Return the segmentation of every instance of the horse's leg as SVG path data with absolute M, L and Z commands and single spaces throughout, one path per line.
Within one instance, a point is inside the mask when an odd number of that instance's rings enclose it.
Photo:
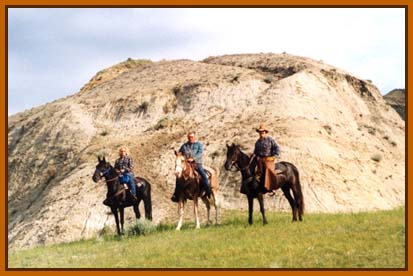
M 117 232 L 118 236 L 119 235 L 121 234 L 119 224 L 119 220 L 117 208 L 111 207 L 111 210 L 114 216 L 116 224 Z
M 213 194 L 213 200 L 215 211 L 215 216 L 216 224 L 219 224 L 219 210 L 216 196 L 217 195 Z
M 297 221 L 297 207 L 295 202 L 291 195 L 290 190 L 290 186 L 283 186 L 281 188 L 285 196 L 289 202 L 292 209 L 293 219 L 293 221 Z
M 120 212 L 120 216 L 121 230 L 122 235 L 124 232 L 124 209 L 122 206 L 121 208 L 119 208 Z
M 194 196 L 194 207 L 195 221 L 196 229 L 199 229 L 200 227 L 200 225 L 198 213 L 198 197 L 196 196 Z
M 262 215 L 263 219 L 263 223 L 264 225 L 268 223 L 265 215 L 264 201 L 263 194 L 259 193 L 258 195 L 258 199 L 260 207 L 260 211 Z
M 210 204 L 209 200 L 205 197 L 203 197 L 201 198 L 205 205 L 207 210 L 207 224 L 208 226 L 211 222 L 210 217 Z
M 133 204 L 134 214 L 135 212 L 135 217 L 136 219 L 140 219 L 141 215 L 139 210 L 139 206 L 141 199 L 139 199 L 139 197 L 137 202 Z
M 247 196 L 248 198 L 248 207 L 249 215 L 248 222 L 251 226 L 253 221 L 253 219 L 252 221 L 253 209 L 253 196 L 249 195 Z
M 179 199 L 178 206 L 178 212 L 180 217 L 179 218 L 178 224 L 176 230 L 180 230 L 182 226 L 183 217 L 184 213 L 184 203 L 182 199 Z

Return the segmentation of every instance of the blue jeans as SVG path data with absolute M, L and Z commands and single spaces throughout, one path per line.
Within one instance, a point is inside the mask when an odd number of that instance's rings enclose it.
M 201 176 L 202 185 L 205 187 L 206 191 L 206 192 L 210 193 L 210 189 L 208 181 L 208 178 L 202 165 L 203 164 L 197 163 L 197 170 Z
M 134 174 L 132 173 L 124 173 L 121 177 L 121 182 L 125 182 L 128 186 L 132 194 L 136 196 L 136 187 L 134 181 Z M 122 181 L 123 179 L 127 181 Z

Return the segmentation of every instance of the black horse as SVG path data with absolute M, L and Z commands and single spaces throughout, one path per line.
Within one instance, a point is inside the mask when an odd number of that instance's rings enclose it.
M 263 219 L 263 223 L 267 225 L 267 221 L 265 214 L 263 194 L 267 192 L 264 187 L 261 187 L 255 177 L 255 172 L 256 162 L 255 158 L 251 160 L 249 156 L 242 152 L 239 146 L 233 143 L 231 146 L 227 145 L 227 158 L 225 164 L 225 170 L 231 170 L 234 166 L 241 172 L 242 176 L 241 192 L 245 194 L 248 198 L 249 216 L 248 223 L 252 224 L 253 201 L 254 197 L 258 199 L 260 205 L 260 209 Z M 278 162 L 275 167 L 282 171 L 277 178 L 276 189 L 281 188 L 285 196 L 289 202 L 292 209 L 293 221 L 297 221 L 297 214 L 299 219 L 301 222 L 304 211 L 304 201 L 299 177 L 299 173 L 296 167 L 292 164 L 288 162 Z M 292 191 L 293 195 L 291 195 L 290 190 Z
M 92 178 L 94 182 L 98 182 L 103 177 L 105 178 L 107 186 L 107 197 L 104 204 L 110 207 L 115 218 L 118 236 L 123 233 L 124 215 L 124 208 L 133 206 L 136 218 L 138 220 L 141 216 L 139 209 L 139 204 L 143 199 L 145 212 L 145 219 L 152 220 L 151 186 L 146 179 L 139 177 L 135 177 L 135 181 L 137 197 L 137 200 L 133 200 L 130 191 L 125 189 L 124 185 L 120 183 L 118 171 L 113 168 L 109 162 L 106 162 L 105 157 L 102 158 L 98 157 L 99 162 Z M 120 221 L 121 227 L 119 227 L 119 221 L 118 210 L 120 214 Z

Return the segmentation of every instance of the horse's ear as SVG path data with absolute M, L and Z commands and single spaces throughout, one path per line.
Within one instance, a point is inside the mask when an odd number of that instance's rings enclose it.
M 178 153 L 174 148 L 174 153 L 176 157 L 178 154 Z
M 236 146 L 233 142 L 232 145 L 232 147 L 235 147 Z
M 226 142 L 226 147 L 229 148 L 230 147 Z
M 106 164 L 105 156 L 103 156 L 103 160 Z
M 100 164 L 101 160 L 100 156 L 98 156 L 98 157 L 98 161 Z

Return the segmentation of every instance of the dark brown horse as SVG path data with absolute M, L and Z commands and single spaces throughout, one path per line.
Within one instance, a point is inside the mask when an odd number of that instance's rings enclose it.
M 242 177 L 241 192 L 245 194 L 248 198 L 249 216 L 248 223 L 252 224 L 253 201 L 254 197 L 258 199 L 260 205 L 260 209 L 263 219 L 263 223 L 267 225 L 267 220 L 265 216 L 265 212 L 263 195 L 267 192 L 264 187 L 261 187 L 255 177 L 255 172 L 256 162 L 255 157 L 252 161 L 249 156 L 242 152 L 238 145 L 233 144 L 231 145 L 227 145 L 227 158 L 225 164 L 225 169 L 230 170 L 234 167 L 241 172 Z M 299 177 L 299 173 L 296 167 L 292 164 L 288 162 L 278 162 L 275 167 L 283 172 L 277 174 L 277 183 L 274 183 L 275 190 L 281 188 L 292 209 L 293 221 L 297 221 L 297 214 L 299 219 L 301 222 L 304 211 L 304 201 Z M 290 190 L 292 191 L 293 196 L 291 195 Z
M 209 225 L 211 221 L 210 218 L 210 207 L 212 204 L 215 208 L 215 216 L 216 224 L 219 224 L 218 218 L 219 212 L 217 204 L 218 180 L 218 171 L 204 166 L 209 177 L 209 183 L 211 183 L 211 195 L 209 199 L 204 192 L 204 188 L 200 184 L 200 175 L 196 173 L 194 169 L 182 153 L 175 151 L 176 159 L 175 169 L 176 183 L 176 194 L 178 198 L 178 207 L 180 216 L 176 230 L 180 230 L 182 226 L 185 202 L 189 199 L 194 201 L 195 224 L 197 229 L 200 228 L 200 225 L 198 213 L 198 197 L 200 197 L 206 206 L 207 210 L 207 224 Z
M 104 202 L 104 204 L 110 207 L 115 218 L 118 236 L 123 233 L 124 217 L 124 208 L 133 206 L 136 219 L 140 219 L 141 215 L 139 209 L 139 205 L 142 200 L 144 201 L 145 219 L 152 220 L 151 188 L 150 184 L 146 179 L 139 177 L 135 177 L 135 181 L 137 197 L 137 201 L 133 201 L 130 191 L 125 189 L 124 185 L 119 182 L 119 173 L 108 162 L 107 163 L 104 156 L 102 160 L 99 156 L 98 158 L 98 162 L 92 180 L 97 183 L 104 176 L 107 186 L 107 198 Z M 120 227 L 119 224 L 119 219 L 118 210 L 120 214 Z

